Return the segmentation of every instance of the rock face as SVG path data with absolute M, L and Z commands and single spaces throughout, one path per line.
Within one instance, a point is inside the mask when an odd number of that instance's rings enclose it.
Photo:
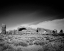
M 19 27 L 18 30 L 18 34 L 35 34 L 36 32 L 36 30 L 29 27 Z
M 25 34 L 51 34 L 52 32 L 52 30 L 42 28 L 38 28 L 36 29 L 29 27 L 21 27 L 23 26 L 19 27 L 18 26 L 17 30 L 12 30 L 8 31 L 8 34 L 22 34 L 20 35 Z M 5 30 L 5 25 L 4 28 Z M 2 30 L 2 32 L 3 32 L 3 31 Z
M 52 32 L 52 30 L 41 28 L 37 28 L 38 32 L 38 33 L 43 34 L 51 34 Z
M 6 25 L 4 24 L 2 24 L 2 28 L 1 30 L 2 32 L 0 33 L 5 34 L 6 34 Z

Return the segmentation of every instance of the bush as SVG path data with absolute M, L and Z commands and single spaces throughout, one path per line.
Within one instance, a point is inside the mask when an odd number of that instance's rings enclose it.
M 50 36 L 49 38 L 47 35 L 46 40 L 50 40 Z
M 0 51 L 7 51 L 8 48 L 8 50 L 11 49 L 9 50 L 14 49 L 9 45 L 5 44 L 1 44 L 0 49 Z
M 44 45 L 46 43 L 39 41 L 35 41 L 34 44 L 37 45 Z
M 16 43 L 13 45 L 18 46 L 27 46 L 29 45 L 25 42 L 18 42 L 20 43 Z
M 0 46 L 4 46 L 4 43 L 0 43 Z
M 19 48 L 15 51 L 22 51 L 21 48 Z
M 1 38 L 0 39 L 1 42 L 5 40 Z
M 5 49 L 7 50 L 3 50 L 6 51 L 23 51 L 20 49 Z
M 43 49 L 39 49 L 38 51 L 43 51 Z
M 64 48 L 61 44 L 55 43 L 53 45 L 50 43 L 48 44 L 43 47 L 44 51 L 63 51 Z
M 29 45 L 33 45 L 33 42 L 29 42 Z

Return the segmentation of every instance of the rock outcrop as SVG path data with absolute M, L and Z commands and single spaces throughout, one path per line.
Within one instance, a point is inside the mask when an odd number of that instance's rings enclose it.
M 1 34 L 2 32 L 2 34 L 6 34 L 6 25 L 4 24 L 2 24 Z

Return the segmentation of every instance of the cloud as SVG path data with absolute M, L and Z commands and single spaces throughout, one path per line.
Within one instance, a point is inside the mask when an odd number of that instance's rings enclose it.
M 51 30 L 56 29 L 59 31 L 61 29 L 63 29 L 64 31 L 64 19 L 57 19 L 55 20 L 42 22 L 38 24 L 37 23 L 37 27 L 47 28 L 48 29 L 53 29 Z

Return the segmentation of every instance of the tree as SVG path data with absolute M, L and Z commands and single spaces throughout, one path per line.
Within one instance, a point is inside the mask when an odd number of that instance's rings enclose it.
M 63 33 L 63 30 L 61 28 L 60 33 Z
M 38 30 L 35 31 L 38 32 Z
M 54 29 L 55 33 L 57 33 L 57 31 L 58 30 Z
M 52 33 L 55 34 L 55 31 L 53 29 Z

